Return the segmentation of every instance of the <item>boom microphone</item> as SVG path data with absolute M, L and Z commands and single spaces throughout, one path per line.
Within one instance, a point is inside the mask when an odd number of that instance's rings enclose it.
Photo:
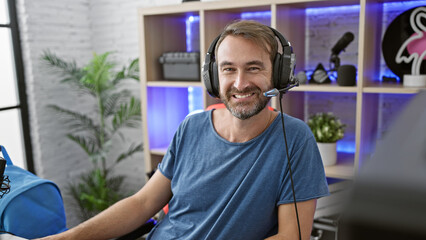
M 352 42 L 354 38 L 354 34 L 350 32 L 346 32 L 337 42 L 334 46 L 331 51 L 332 53 L 332 55 L 338 55 L 343 50 Z
M 291 88 L 298 86 L 299 86 L 299 80 L 293 76 L 292 79 L 291 83 L 285 88 L 281 89 L 274 88 L 270 90 L 263 93 L 264 96 L 267 97 L 272 97 L 276 96 L 280 93 L 284 93 L 288 92 Z

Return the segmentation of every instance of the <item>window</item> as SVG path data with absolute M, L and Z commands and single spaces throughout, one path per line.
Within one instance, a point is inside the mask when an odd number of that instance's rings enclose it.
M 28 110 L 26 96 L 24 75 L 17 20 L 16 8 L 16 4 L 15 0 L 0 0 L 0 80 L 0 144 L 4 146 L 8 151 L 11 158 L 15 165 L 19 166 L 28 170 L 34 173 L 31 144 L 29 129 Z

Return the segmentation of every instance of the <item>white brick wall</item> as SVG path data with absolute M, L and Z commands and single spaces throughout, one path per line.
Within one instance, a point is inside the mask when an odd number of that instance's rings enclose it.
M 76 223 L 75 215 L 70 210 L 70 199 L 66 193 L 65 188 L 69 181 L 70 174 L 79 169 L 87 169 L 90 165 L 85 160 L 85 155 L 76 145 L 65 139 L 64 135 L 66 131 L 60 124 L 55 116 L 45 107 L 49 104 L 57 104 L 79 110 L 84 104 L 84 99 L 73 93 L 69 87 L 58 83 L 55 76 L 43 69 L 40 59 L 43 50 L 49 49 L 59 55 L 69 60 L 74 59 L 81 63 L 88 60 L 92 50 L 90 37 L 91 33 L 89 18 L 89 5 L 87 0 L 50 1 L 46 0 L 28 1 L 18 0 L 17 4 L 21 41 L 24 60 L 25 75 L 30 115 L 30 123 L 35 167 L 38 175 L 56 182 L 62 190 L 70 227 Z

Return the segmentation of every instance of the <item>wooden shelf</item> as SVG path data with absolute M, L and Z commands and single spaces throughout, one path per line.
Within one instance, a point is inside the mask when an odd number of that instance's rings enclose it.
M 422 90 L 426 90 L 426 88 L 410 87 L 404 87 L 403 84 L 399 83 L 381 83 L 373 84 L 371 83 L 369 84 L 363 88 L 363 92 L 368 93 L 385 93 L 406 94 L 413 94 L 417 93 Z
M 333 92 L 352 93 L 356 93 L 358 88 L 355 86 L 339 86 L 336 84 L 302 84 L 297 87 L 293 88 L 292 91 L 309 92 Z
M 284 112 L 303 120 L 310 112 L 311 105 L 310 98 L 320 102 L 320 110 L 329 111 L 326 105 L 334 100 L 326 97 L 336 96 L 350 99 L 351 102 L 343 102 L 342 115 L 348 117 L 354 140 L 354 154 L 339 154 L 337 165 L 324 168 L 328 177 L 347 179 L 353 178 L 362 162 L 374 153 L 374 147 L 383 124 L 379 121 L 390 120 L 382 116 L 383 106 L 383 99 L 390 96 L 404 98 L 408 97 L 426 89 L 404 87 L 400 84 L 382 83 L 377 82 L 377 73 L 381 71 L 381 44 L 384 22 L 384 4 L 403 1 L 400 0 L 234 0 L 233 1 L 187 2 L 177 5 L 162 6 L 139 9 L 140 55 L 142 109 L 144 140 L 145 153 L 146 172 L 154 169 L 165 153 L 167 148 L 157 148 L 166 144 L 151 143 L 148 134 L 155 121 L 160 121 L 160 129 L 166 125 L 177 126 L 177 122 L 169 123 L 177 117 L 175 113 L 162 117 L 165 112 L 152 112 L 162 110 L 163 106 L 173 105 L 174 108 L 181 101 L 189 104 L 189 93 L 180 98 L 161 93 L 162 88 L 172 88 L 177 92 L 186 92 L 182 88 L 197 87 L 197 94 L 203 90 L 202 96 L 198 100 L 204 108 L 218 101 L 205 94 L 203 81 L 169 81 L 162 79 L 162 71 L 158 59 L 164 52 L 175 51 L 185 51 L 187 42 L 185 19 L 189 16 L 197 16 L 199 21 L 196 25 L 196 48 L 200 53 L 200 65 L 202 67 L 205 54 L 211 42 L 229 22 L 239 18 L 243 12 L 269 12 L 260 21 L 282 32 L 291 43 L 297 56 L 296 72 L 310 68 L 309 57 L 318 53 L 310 53 L 307 49 L 311 48 L 307 40 L 311 33 L 305 30 L 309 27 L 307 8 L 345 7 L 354 6 L 352 29 L 356 36 L 354 41 L 357 45 L 354 51 L 355 63 L 349 63 L 357 66 L 357 85 L 348 87 L 340 86 L 335 83 L 329 84 L 303 84 L 291 90 L 282 100 Z M 339 35 L 344 31 L 349 31 L 344 23 L 332 23 L 339 25 L 323 29 Z M 164 105 L 149 106 L 148 102 L 157 101 Z M 166 143 L 170 136 L 169 131 L 166 136 L 158 134 Z M 272 102 L 272 107 L 277 108 L 279 99 L 275 98 Z M 148 122 L 149 117 L 156 114 L 160 117 Z M 339 10 L 335 14 L 341 14 L 343 19 L 347 16 Z M 183 107 L 178 110 L 193 111 Z M 397 94 L 407 94 L 402 97 Z
M 355 170 L 354 163 L 354 154 L 342 153 L 338 153 L 338 159 L 336 165 L 329 166 L 325 167 L 325 172 L 327 177 L 335 178 L 348 179 L 353 179 L 354 177 Z
M 201 87 L 205 86 L 200 82 L 196 81 L 150 81 L 145 84 L 150 87 L 195 87 Z

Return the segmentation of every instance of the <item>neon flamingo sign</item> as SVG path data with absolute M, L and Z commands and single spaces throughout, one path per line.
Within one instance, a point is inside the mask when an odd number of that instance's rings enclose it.
M 403 43 L 399 49 L 395 59 L 396 63 L 408 63 L 412 62 L 411 73 L 413 75 L 420 75 L 420 69 L 423 59 L 426 59 L 426 26 L 422 22 L 422 18 L 426 19 L 426 7 L 419 7 L 412 12 L 410 16 L 410 23 L 411 27 L 414 31 L 414 34 L 410 37 Z M 410 56 L 404 56 L 403 53 L 406 48 Z
M 422 63 L 426 58 L 426 24 L 423 23 L 426 21 L 426 7 L 418 7 L 412 11 L 409 17 L 409 22 L 411 29 L 414 33 L 410 36 L 403 42 L 399 48 L 395 57 L 395 63 L 400 64 L 407 64 L 408 67 L 411 62 L 411 74 L 404 74 L 404 86 L 411 87 L 426 87 L 426 75 L 422 75 L 421 72 Z

